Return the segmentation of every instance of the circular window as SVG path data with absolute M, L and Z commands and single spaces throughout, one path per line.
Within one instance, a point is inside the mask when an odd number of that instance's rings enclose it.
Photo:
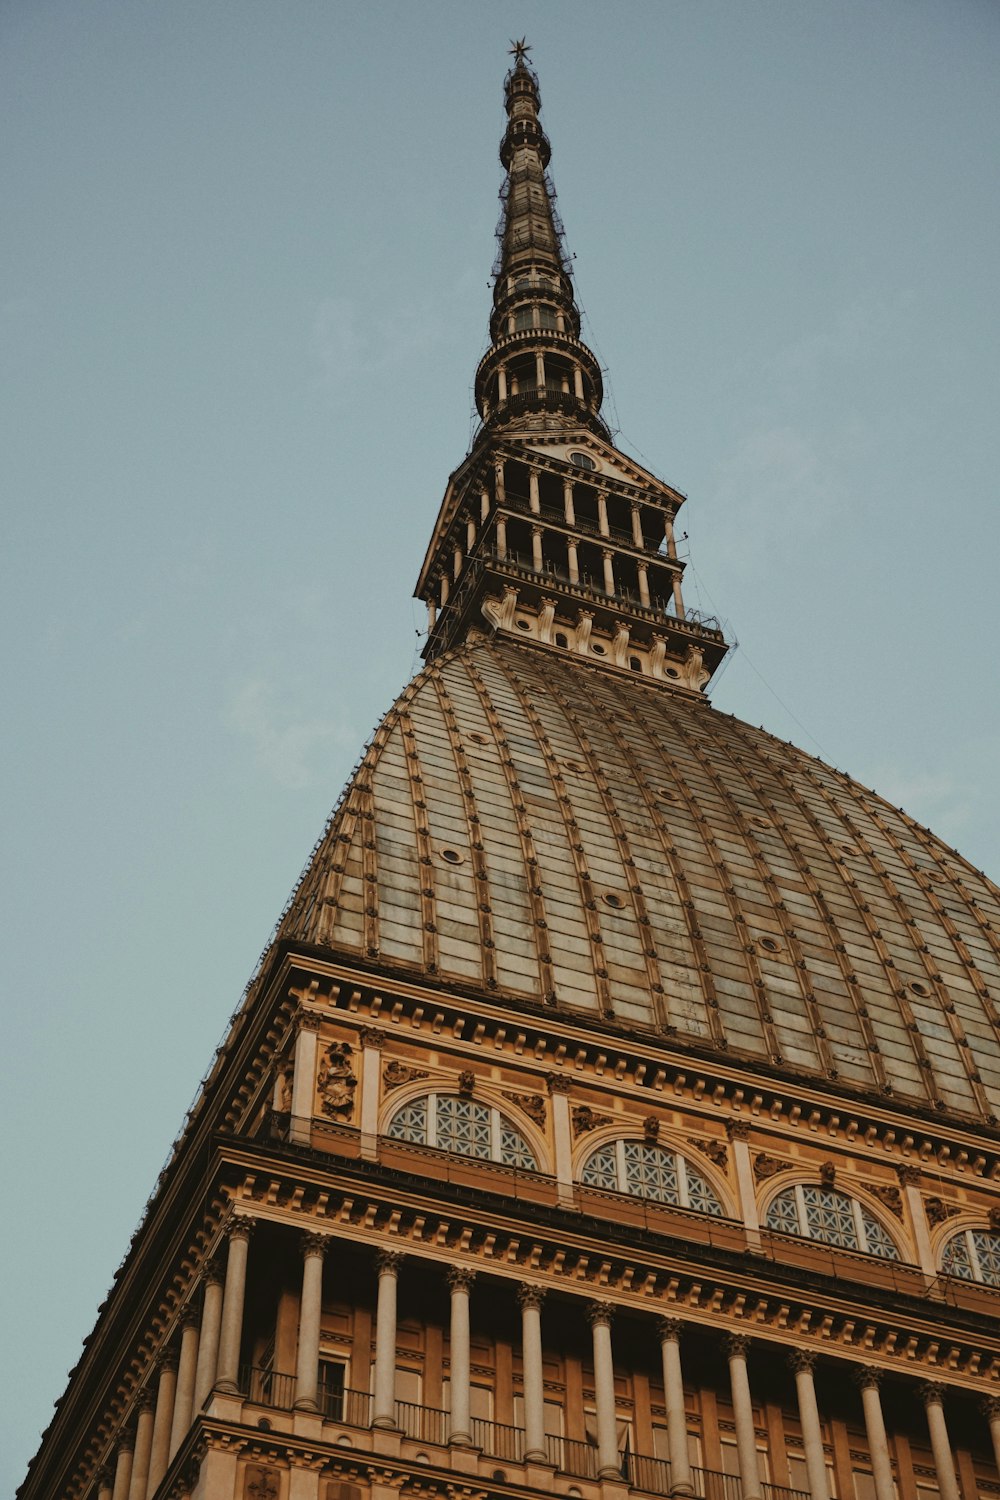
M 781 943 L 772 937 L 763 937 L 758 940 L 760 948 L 769 953 L 777 953 L 781 951 Z
M 598 466 L 597 462 L 587 453 L 579 450 L 573 450 L 568 455 L 569 461 L 579 467 L 591 471 L 597 470 Z
M 527 619 L 516 619 L 516 627 L 522 631 L 526 631 L 530 629 L 530 623 Z
M 604 902 L 610 907 L 617 910 L 624 909 L 626 904 L 623 898 L 618 894 L 614 892 L 605 892 L 603 895 Z
M 592 653 L 602 656 L 606 654 L 606 649 L 600 642 L 594 642 L 591 647 Z
M 678 679 L 680 675 L 678 669 L 671 667 L 667 667 L 665 670 L 665 675 L 674 679 Z
M 909 986 L 912 993 L 920 997 L 928 997 L 931 992 L 928 986 L 919 981 L 912 981 Z
M 769 820 L 758 815 L 750 817 L 749 821 L 752 826 L 759 829 L 768 829 L 771 825 Z
M 575 760 L 566 760 L 562 763 L 566 769 L 574 773 L 579 774 L 585 771 L 584 765 Z
M 458 850 L 451 847 L 445 847 L 440 850 L 441 858 L 448 863 L 454 865 L 462 864 L 464 857 Z
M 477 732 L 473 732 L 468 735 L 468 741 L 477 745 L 486 745 L 488 742 L 485 736 Z
M 838 846 L 842 854 L 849 857 L 857 855 L 859 851 L 855 846 L 845 843 Z

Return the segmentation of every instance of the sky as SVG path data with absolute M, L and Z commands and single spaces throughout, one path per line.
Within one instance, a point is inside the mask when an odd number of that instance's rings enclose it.
M 528 35 L 587 336 L 609 372 L 606 412 L 621 445 L 686 495 L 687 602 L 721 616 L 738 645 L 712 691 L 715 703 L 852 773 L 1000 877 L 1000 719 L 995 658 L 1000 422 L 997 247 L 1000 243 L 1000 8 L 991 0 L 683 0 L 340 3 L 336 0 L 7 0 L 0 8 L 0 473 L 2 480 L 3 909 L 6 913 L 2 1318 L 10 1378 L 0 1412 L 0 1486 L 19 1483 L 231 1012 L 363 743 L 417 664 L 423 613 L 410 596 L 440 497 L 471 439 L 473 370 L 485 349 L 508 41 Z

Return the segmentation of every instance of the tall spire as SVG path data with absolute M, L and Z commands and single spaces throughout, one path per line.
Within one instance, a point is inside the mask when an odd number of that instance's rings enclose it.
M 501 193 L 502 208 L 490 330 L 492 344 L 477 370 L 475 390 L 477 409 L 485 422 L 499 424 L 528 412 L 560 412 L 608 436 L 599 412 L 604 393 L 599 362 L 580 338 L 580 320 L 550 177 L 546 171 L 552 151 L 539 119 L 540 99 L 537 76 L 527 63 L 528 44 L 522 39 L 511 46 L 515 62 L 505 81 L 505 104 L 508 120 L 499 155 L 507 174 Z

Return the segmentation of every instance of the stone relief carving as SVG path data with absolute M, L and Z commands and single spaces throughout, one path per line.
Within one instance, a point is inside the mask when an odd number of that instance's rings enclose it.
M 383 1069 L 382 1076 L 383 1085 L 387 1090 L 391 1090 L 409 1082 L 429 1077 L 428 1072 L 408 1065 L 394 1059 L 387 1063 Z
M 873 1195 L 902 1222 L 903 1216 L 902 1196 L 899 1187 L 880 1185 L 869 1188 Z
M 546 1120 L 546 1100 L 541 1094 L 528 1094 L 504 1091 L 502 1096 L 519 1108 L 537 1125 L 544 1127 Z
M 255 1464 L 250 1464 L 245 1471 L 244 1492 L 245 1500 L 278 1500 L 279 1490 L 279 1470 Z
M 611 1123 L 611 1117 L 593 1110 L 589 1105 L 582 1105 L 572 1108 L 572 1124 L 574 1136 L 578 1136 L 605 1124 Z
M 766 1152 L 760 1152 L 755 1156 L 753 1164 L 754 1174 L 757 1180 L 765 1180 L 775 1175 L 779 1172 L 790 1168 L 793 1164 L 786 1160 L 778 1158 Z
M 328 1048 L 319 1070 L 318 1084 L 322 1098 L 322 1109 L 324 1113 L 333 1117 L 347 1118 L 352 1114 L 357 1080 L 354 1075 L 351 1061 L 353 1050 L 349 1042 L 333 1042 Z
M 700 690 L 709 679 L 710 675 L 704 665 L 704 657 L 701 648 L 693 644 L 688 647 L 683 666 L 684 675 L 688 685 L 695 690 Z
M 961 1211 L 957 1206 L 947 1204 L 940 1196 L 932 1195 L 924 1199 L 925 1209 L 929 1225 L 935 1227 Z
M 726 1169 L 728 1165 L 728 1148 L 719 1140 L 695 1138 L 691 1136 L 690 1141 L 693 1146 L 721 1169 Z

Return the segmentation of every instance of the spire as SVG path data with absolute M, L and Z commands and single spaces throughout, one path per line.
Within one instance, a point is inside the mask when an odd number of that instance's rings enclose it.
M 505 81 L 505 105 L 508 121 L 499 154 L 507 175 L 500 194 L 502 206 L 490 328 L 491 346 L 477 370 L 475 389 L 477 409 L 486 424 L 502 424 L 530 412 L 561 413 L 607 437 L 607 429 L 599 415 L 603 392 L 599 362 L 580 338 L 580 320 L 555 201 L 555 191 L 547 171 L 552 149 L 539 121 L 540 97 L 537 77 L 527 62 L 528 45 L 523 38 L 511 45 L 514 64 Z

